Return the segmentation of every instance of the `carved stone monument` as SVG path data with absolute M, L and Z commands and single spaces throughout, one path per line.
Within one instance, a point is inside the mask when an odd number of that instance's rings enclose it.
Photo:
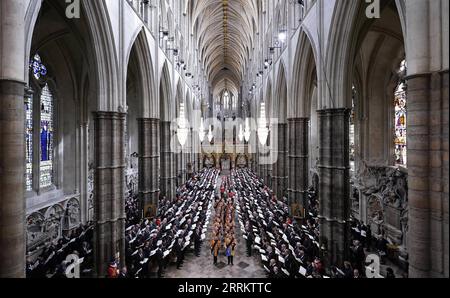
M 367 206 L 364 211 L 360 212 L 362 208 L 355 202 L 352 204 L 353 214 L 359 214 L 359 220 L 371 226 L 373 235 L 377 237 L 383 234 L 392 245 L 397 248 L 402 258 L 407 259 L 406 247 L 408 230 L 408 205 L 407 174 L 403 170 L 393 167 L 368 166 L 364 161 L 361 161 L 359 170 L 352 182 L 354 191 L 352 197 L 353 201 L 359 199 L 361 204 Z M 356 195 L 359 191 L 359 197 Z M 357 208 L 361 209 L 355 210 Z

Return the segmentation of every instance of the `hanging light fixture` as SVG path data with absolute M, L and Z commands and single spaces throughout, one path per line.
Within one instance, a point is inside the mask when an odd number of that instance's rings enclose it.
M 283 29 L 284 30 L 280 30 L 279 33 L 279 37 L 278 35 L 279 40 L 283 43 L 286 42 L 287 36 L 287 31 Z
M 208 139 L 211 144 L 214 138 L 214 136 L 212 130 L 212 126 L 209 127 Z
M 261 113 L 258 125 L 258 135 L 261 145 L 266 145 L 269 133 L 269 130 L 267 126 L 267 121 L 265 115 L 266 114 L 265 107 L 265 103 L 261 103 Z
M 206 134 L 204 124 L 204 120 L 202 116 L 199 130 L 199 137 L 201 144 L 205 140 Z
M 244 139 L 244 132 L 242 124 L 240 124 L 239 134 L 238 137 L 240 142 L 242 143 Z
M 249 118 L 246 118 L 244 134 L 245 141 L 248 142 L 250 141 L 251 134 L 249 122 Z
M 187 122 L 185 116 L 185 112 L 184 103 L 181 103 L 180 106 L 180 115 L 178 120 L 178 124 L 177 135 L 180 145 L 183 147 L 186 143 L 188 136 L 189 130 L 187 126 Z

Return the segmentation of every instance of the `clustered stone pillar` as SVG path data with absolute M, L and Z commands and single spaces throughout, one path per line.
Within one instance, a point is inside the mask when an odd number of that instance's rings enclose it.
M 408 140 L 409 230 L 408 234 L 409 270 L 409 276 L 415 278 L 448 277 L 449 252 L 448 207 L 449 194 L 448 190 L 449 172 L 448 133 L 449 121 L 448 88 L 449 84 L 448 71 L 413 75 L 407 78 L 408 114 Z
M 256 152 L 252 152 L 254 153 L 251 153 L 252 161 L 251 165 L 252 169 L 252 170 L 256 175 L 258 171 L 258 154 Z M 255 150 L 254 148 L 253 150 Z
M 253 150 L 255 150 L 252 154 L 251 157 L 252 155 L 252 165 L 251 163 L 253 173 L 257 175 L 259 174 L 258 158 L 258 154 L 256 150 L 256 149 Z
M 176 155 L 176 164 L 177 170 L 176 168 L 177 180 L 177 187 L 178 187 L 182 186 L 185 182 L 186 170 L 186 159 L 187 155 L 186 152 L 186 148 L 182 148 L 178 143 L 178 153 L 174 154 Z
M 267 154 L 266 155 L 267 162 L 264 168 L 265 174 L 264 172 L 264 177 L 267 187 L 268 185 L 271 189 L 273 187 L 272 183 L 273 169 L 273 163 L 274 161 L 272 157 L 273 151 L 272 153 L 273 148 L 272 147 L 271 148 L 272 144 L 270 144 L 269 150 Z
M 160 123 L 161 137 L 161 156 L 160 165 L 161 173 L 160 184 L 161 194 L 167 198 L 171 199 L 175 199 L 176 181 L 176 172 L 175 155 L 171 147 L 171 141 L 174 140 L 174 133 L 171 129 L 171 122 L 164 121 Z
M 265 163 L 266 161 L 266 154 L 262 152 L 259 152 L 258 159 L 258 176 L 263 179 L 263 180 L 265 184 L 267 183 L 266 178 L 266 167 L 267 167 Z
M 24 136 L 24 114 L 23 103 L 25 86 L 23 82 L 5 79 L 0 79 L 0 97 L 2 105 L 0 107 L 0 146 L 1 150 L 0 159 L 0 203 L 0 226 L 2 230 L 0 234 L 0 277 L 25 277 L 25 227 L 24 174 L 25 165 Z
M 270 173 L 269 172 L 269 167 L 271 167 L 270 160 L 270 147 L 267 145 L 269 141 L 269 137 L 267 142 L 264 146 L 259 143 L 258 143 L 259 147 L 258 146 L 259 152 L 258 157 L 259 173 L 259 177 L 262 178 L 265 184 L 266 185 L 270 187 L 270 182 L 268 178 Z M 256 141 L 259 142 L 259 139 Z
M 187 175 L 187 166 L 189 162 L 189 148 L 184 148 L 184 149 L 181 155 L 182 157 L 182 162 L 181 175 L 182 173 L 181 180 L 181 185 L 183 185 L 186 183 Z
M 193 155 L 194 141 L 193 130 L 191 127 L 188 140 L 187 157 L 187 168 L 186 172 L 187 174 L 187 178 L 185 179 L 192 177 L 192 175 L 195 171 L 195 159 Z
M 126 218 L 125 209 L 125 159 L 124 152 L 125 124 L 126 114 L 115 112 L 96 112 L 95 116 L 95 160 L 96 164 L 95 183 L 95 240 L 94 244 L 95 254 L 96 272 L 99 277 L 105 276 L 107 272 L 108 263 L 119 255 L 121 264 L 125 264 L 125 222 Z
M 287 187 L 287 183 L 286 158 L 287 150 L 286 146 L 286 142 L 287 124 L 284 123 L 276 125 L 273 138 L 276 139 L 275 148 L 273 148 L 273 155 L 275 159 L 274 161 L 272 173 L 272 187 L 274 192 L 278 198 L 282 198 L 286 193 Z
M 176 172 L 175 170 L 176 176 L 176 186 L 178 187 L 182 186 L 185 182 L 186 171 L 187 155 L 187 145 L 183 146 L 181 146 L 177 138 L 173 138 L 176 143 L 176 147 L 175 160 Z
M 156 216 L 158 208 L 159 184 L 159 179 L 160 145 L 159 141 L 160 132 L 159 119 L 143 118 L 145 119 L 139 119 L 139 192 L 140 200 L 142 205 L 143 215 L 146 216 L 149 210 L 151 215 Z
M 303 211 L 306 207 L 307 200 L 306 199 L 306 192 L 308 188 L 308 164 L 309 158 L 308 154 L 309 150 L 308 151 L 309 118 L 294 118 L 288 120 L 288 135 L 289 151 L 288 155 L 289 161 L 288 185 L 289 203 L 292 208 L 294 204 L 298 211 L 302 212 L 302 216 L 304 216 Z
M 324 261 L 329 265 L 343 266 L 343 262 L 347 260 L 347 254 L 350 244 L 350 239 L 349 220 L 350 216 L 349 185 L 350 170 L 349 161 L 349 122 L 350 110 L 346 109 L 330 109 L 318 111 L 319 129 L 319 144 L 320 148 L 319 157 L 319 196 L 320 208 L 319 217 L 320 225 L 321 245 L 326 247 L 326 252 L 327 257 Z
M 448 1 L 428 1 L 405 1 L 406 23 L 408 30 L 408 37 L 406 41 L 408 69 L 407 84 L 407 122 L 408 210 L 408 223 L 407 244 L 409 256 L 409 278 L 449 277 L 449 182 L 449 94 L 448 57 L 448 48 L 445 41 L 449 30 L 445 23 L 444 19 L 448 19 Z
M 176 176 L 176 187 L 178 187 L 181 185 L 182 173 L 182 156 L 181 149 L 178 148 L 178 153 L 175 153 L 175 158 L 176 172 L 175 170 Z
M 1 230 L 0 237 L 0 278 L 21 278 L 25 277 L 25 237 L 24 233 L 25 229 L 24 174 L 25 165 L 24 136 L 24 82 L 5 79 L 0 79 L 0 98 L 1 102 L 0 111 L 0 190 L 0 226 Z
M 256 149 L 255 158 L 255 173 L 256 173 L 258 177 L 261 177 L 260 160 L 260 156 L 259 149 Z
M 25 174 L 24 111 L 24 96 L 25 84 L 23 80 L 24 73 L 23 69 L 25 53 L 24 42 L 25 38 L 24 25 L 24 1 L 10 0 L 1 0 L 0 5 L 0 54 L 2 58 L 0 65 L 0 191 L 0 278 L 25 278 L 25 256 L 26 248 L 24 230 L 25 232 L 25 223 L 24 178 Z
M 202 150 L 201 145 L 199 134 L 197 130 L 193 130 L 193 153 L 194 163 L 193 161 L 194 167 L 194 173 L 200 171 L 202 168 L 201 154 Z

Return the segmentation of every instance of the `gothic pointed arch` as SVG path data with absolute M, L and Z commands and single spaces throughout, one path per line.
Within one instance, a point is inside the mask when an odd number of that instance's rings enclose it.
M 299 117 L 308 117 L 309 112 L 311 89 L 312 83 L 317 81 L 316 62 L 316 56 L 309 38 L 305 31 L 301 31 L 294 60 L 292 86 L 291 84 L 292 95 L 288 104 L 289 108 L 288 113 L 288 118 Z
M 274 103 L 273 108 L 273 118 L 277 118 L 279 123 L 286 123 L 287 118 L 288 102 L 288 94 L 287 75 L 285 65 L 283 61 L 281 61 L 279 66 L 276 84 L 275 90 L 275 94 L 276 94 Z
M 160 78 L 159 97 L 160 117 L 161 121 L 171 121 L 174 119 L 175 109 L 173 101 L 172 92 L 172 85 L 169 70 L 166 61 L 163 66 L 162 71 Z
M 127 60 L 128 69 L 126 77 L 128 81 L 128 72 L 130 67 L 135 69 L 136 77 L 134 78 L 135 82 L 134 82 L 138 87 L 140 93 L 138 97 L 141 101 L 139 104 L 139 117 L 148 118 L 157 118 L 158 113 L 155 92 L 154 83 L 153 60 L 151 56 L 150 47 L 149 47 L 147 34 L 145 29 L 141 27 L 138 31 L 128 52 L 126 62 Z

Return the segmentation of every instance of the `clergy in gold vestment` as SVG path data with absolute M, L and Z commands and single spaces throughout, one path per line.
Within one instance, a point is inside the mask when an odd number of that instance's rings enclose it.
M 214 258 L 214 265 L 217 265 L 217 262 L 220 248 L 221 244 L 221 242 L 217 236 L 211 241 L 211 252 Z

